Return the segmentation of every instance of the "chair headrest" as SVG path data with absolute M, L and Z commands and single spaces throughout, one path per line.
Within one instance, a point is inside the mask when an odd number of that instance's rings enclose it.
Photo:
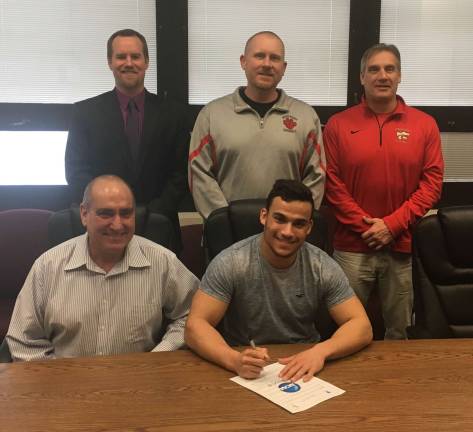
M 464 268 L 473 268 L 473 206 L 458 206 L 439 209 L 438 216 L 444 237 L 448 255 L 453 265 Z
M 242 240 L 255 234 L 263 231 L 263 227 L 260 222 L 259 217 L 260 210 L 265 206 L 265 199 L 246 199 L 244 200 L 238 200 L 229 203 L 228 211 L 233 237 L 233 243 Z

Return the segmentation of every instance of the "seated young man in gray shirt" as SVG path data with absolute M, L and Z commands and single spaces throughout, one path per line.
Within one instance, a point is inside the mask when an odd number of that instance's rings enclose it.
M 234 345 L 248 345 L 250 337 L 258 344 L 295 343 L 314 343 L 312 347 L 293 356 L 277 360 L 285 365 L 280 374 L 281 379 L 296 381 L 301 378 L 306 381 L 323 368 L 325 360 L 348 355 L 359 350 L 372 341 L 372 329 L 363 307 L 351 288 L 341 268 L 323 251 L 305 241 L 312 228 L 313 199 L 310 190 L 300 182 L 292 180 L 277 180 L 267 198 L 266 207 L 261 210 L 260 217 L 264 232 L 241 241 L 221 252 L 210 264 L 194 297 L 185 332 L 186 343 L 200 355 L 246 378 L 255 378 L 259 376 L 269 357 L 267 348 L 249 348 L 240 352 L 230 347 Z M 323 301 L 339 328 L 330 339 L 320 342 L 320 336 L 315 326 L 315 317 L 318 307 Z M 218 324 L 222 334 L 216 330 Z

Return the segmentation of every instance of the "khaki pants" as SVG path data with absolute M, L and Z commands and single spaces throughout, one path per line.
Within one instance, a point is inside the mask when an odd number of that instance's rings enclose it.
M 385 339 L 407 339 L 406 327 L 410 326 L 412 321 L 413 299 L 412 276 L 412 266 L 411 255 L 387 250 L 370 253 L 359 253 L 334 251 L 333 257 L 344 271 L 352 287 L 362 303 L 366 307 L 370 295 L 373 289 L 377 288 L 381 302 L 385 329 Z

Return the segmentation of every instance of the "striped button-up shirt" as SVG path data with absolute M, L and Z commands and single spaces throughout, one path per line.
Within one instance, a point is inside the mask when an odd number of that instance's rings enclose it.
M 193 295 L 198 286 L 198 280 L 177 258 L 172 252 L 142 237 L 134 236 L 127 247 L 124 257 L 107 273 L 95 264 L 88 253 L 87 233 L 59 245 L 46 252 L 36 260 L 17 299 L 7 335 L 7 342 L 14 360 L 31 360 L 60 357 L 107 355 L 129 352 L 166 351 L 178 349 L 184 345 L 184 328 Z M 161 329 L 164 316 L 169 322 L 163 337 Z

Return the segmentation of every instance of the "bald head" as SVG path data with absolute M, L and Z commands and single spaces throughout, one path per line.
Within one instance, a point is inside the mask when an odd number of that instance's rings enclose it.
M 130 195 L 134 208 L 135 206 L 135 202 L 133 193 L 130 187 L 124 180 L 117 176 L 113 175 L 102 175 L 95 178 L 89 182 L 85 189 L 82 202 L 82 206 L 89 209 L 94 199 L 94 195 L 99 191 L 107 190 L 112 188 L 117 189 L 124 189 L 123 192 Z
M 287 64 L 284 58 L 284 46 L 281 39 L 274 32 L 267 31 L 257 33 L 249 38 L 245 47 L 245 53 L 240 56 L 240 64 L 245 73 L 247 80 L 247 85 L 244 91 L 246 96 L 255 102 L 264 103 L 274 102 L 279 96 L 277 87 L 285 72 Z
M 252 35 L 247 41 L 245 45 L 245 49 L 244 52 L 246 56 L 250 47 L 255 38 L 257 38 L 264 35 L 264 36 L 271 37 L 278 40 L 281 46 L 281 50 L 283 58 L 284 60 L 285 52 L 285 47 L 283 42 L 281 38 L 275 33 L 271 31 L 261 31 Z

